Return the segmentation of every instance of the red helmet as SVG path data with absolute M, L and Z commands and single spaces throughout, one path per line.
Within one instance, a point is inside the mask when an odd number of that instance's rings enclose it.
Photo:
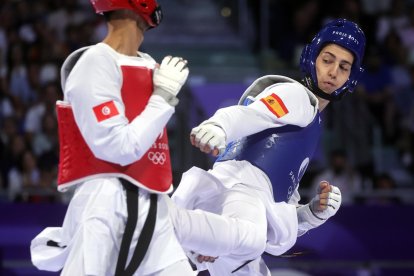
M 90 0 L 94 8 L 96 13 L 101 13 L 114 10 L 123 9 L 128 9 L 133 11 L 142 17 L 146 21 L 149 26 L 154 27 L 158 26 L 162 19 L 162 11 L 156 0 Z

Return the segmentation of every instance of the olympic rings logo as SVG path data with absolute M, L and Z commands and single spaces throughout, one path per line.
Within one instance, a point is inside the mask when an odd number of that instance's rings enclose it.
M 158 165 L 163 165 L 165 162 L 167 158 L 165 153 L 155 152 L 149 152 L 148 154 L 148 158 L 153 164 Z

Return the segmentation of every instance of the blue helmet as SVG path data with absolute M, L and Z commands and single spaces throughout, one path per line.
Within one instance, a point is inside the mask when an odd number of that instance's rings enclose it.
M 317 86 L 318 83 L 315 65 L 317 57 L 322 49 L 326 44 L 333 43 L 343 47 L 353 53 L 354 59 L 350 75 L 348 79 L 343 86 L 339 88 L 331 94 L 331 98 L 341 98 L 346 91 L 353 91 L 361 74 L 364 70 L 361 66 L 364 53 L 366 40 L 363 32 L 358 25 L 345 19 L 337 19 L 325 25 L 313 39 L 310 44 L 306 45 L 302 52 L 300 59 L 300 64 L 301 70 L 304 75 L 305 79 L 309 78 L 311 79 L 306 82 L 311 81 L 313 82 L 312 86 Z

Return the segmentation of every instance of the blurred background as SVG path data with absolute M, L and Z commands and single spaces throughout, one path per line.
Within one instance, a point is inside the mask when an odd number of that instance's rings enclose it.
M 294 248 L 283 256 L 264 256 L 275 275 L 414 275 L 413 231 L 414 193 L 414 0 L 259 0 L 159 0 L 164 12 L 164 20 L 159 27 L 147 32 L 142 50 L 150 54 L 159 62 L 168 54 L 184 56 L 189 61 L 190 77 L 179 96 L 181 101 L 168 127 L 175 186 L 179 183 L 182 173 L 192 166 L 208 169 L 215 160 L 192 148 L 188 138 L 191 128 L 213 114 L 220 107 L 236 104 L 243 91 L 258 77 L 268 74 L 280 74 L 300 80 L 298 61 L 302 48 L 315 34 L 323 24 L 334 18 L 347 18 L 359 24 L 367 35 L 367 47 L 364 62 L 365 72 L 356 91 L 339 102 L 329 105 L 323 114 L 324 130 L 321 142 L 313 160 L 301 183 L 300 190 L 304 204 L 314 193 L 316 184 L 322 179 L 329 180 L 343 191 L 343 205 L 335 217 L 319 228 L 299 238 Z M 55 274 L 37 271 L 31 264 L 29 250 L 30 240 L 45 227 L 61 225 L 71 193 L 60 194 L 55 191 L 59 151 L 55 107 L 56 100 L 62 99 L 59 69 L 68 54 L 81 47 L 97 43 L 103 39 L 107 28 L 102 17 L 94 14 L 89 0 L 1 0 L 0 6 L 0 275 L 51 275 Z

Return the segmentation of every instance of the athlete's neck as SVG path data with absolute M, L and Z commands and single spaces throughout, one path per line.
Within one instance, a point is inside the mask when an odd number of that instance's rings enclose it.
M 318 100 L 318 108 L 319 112 L 322 112 L 327 105 L 328 105 L 331 100 L 333 100 L 330 95 L 326 93 L 321 90 L 315 85 L 314 84 L 311 78 L 308 76 L 301 80 L 303 85 L 307 87 L 316 97 Z
M 318 108 L 319 112 L 322 112 L 329 103 L 330 101 L 327 100 L 320 97 L 316 95 L 316 96 L 318 100 Z
M 115 20 L 111 20 L 108 24 L 108 34 L 103 41 L 105 43 L 121 54 L 132 56 L 136 56 L 139 48 L 144 38 L 143 32 L 137 25 L 136 21 L 128 19 L 117 19 Z

